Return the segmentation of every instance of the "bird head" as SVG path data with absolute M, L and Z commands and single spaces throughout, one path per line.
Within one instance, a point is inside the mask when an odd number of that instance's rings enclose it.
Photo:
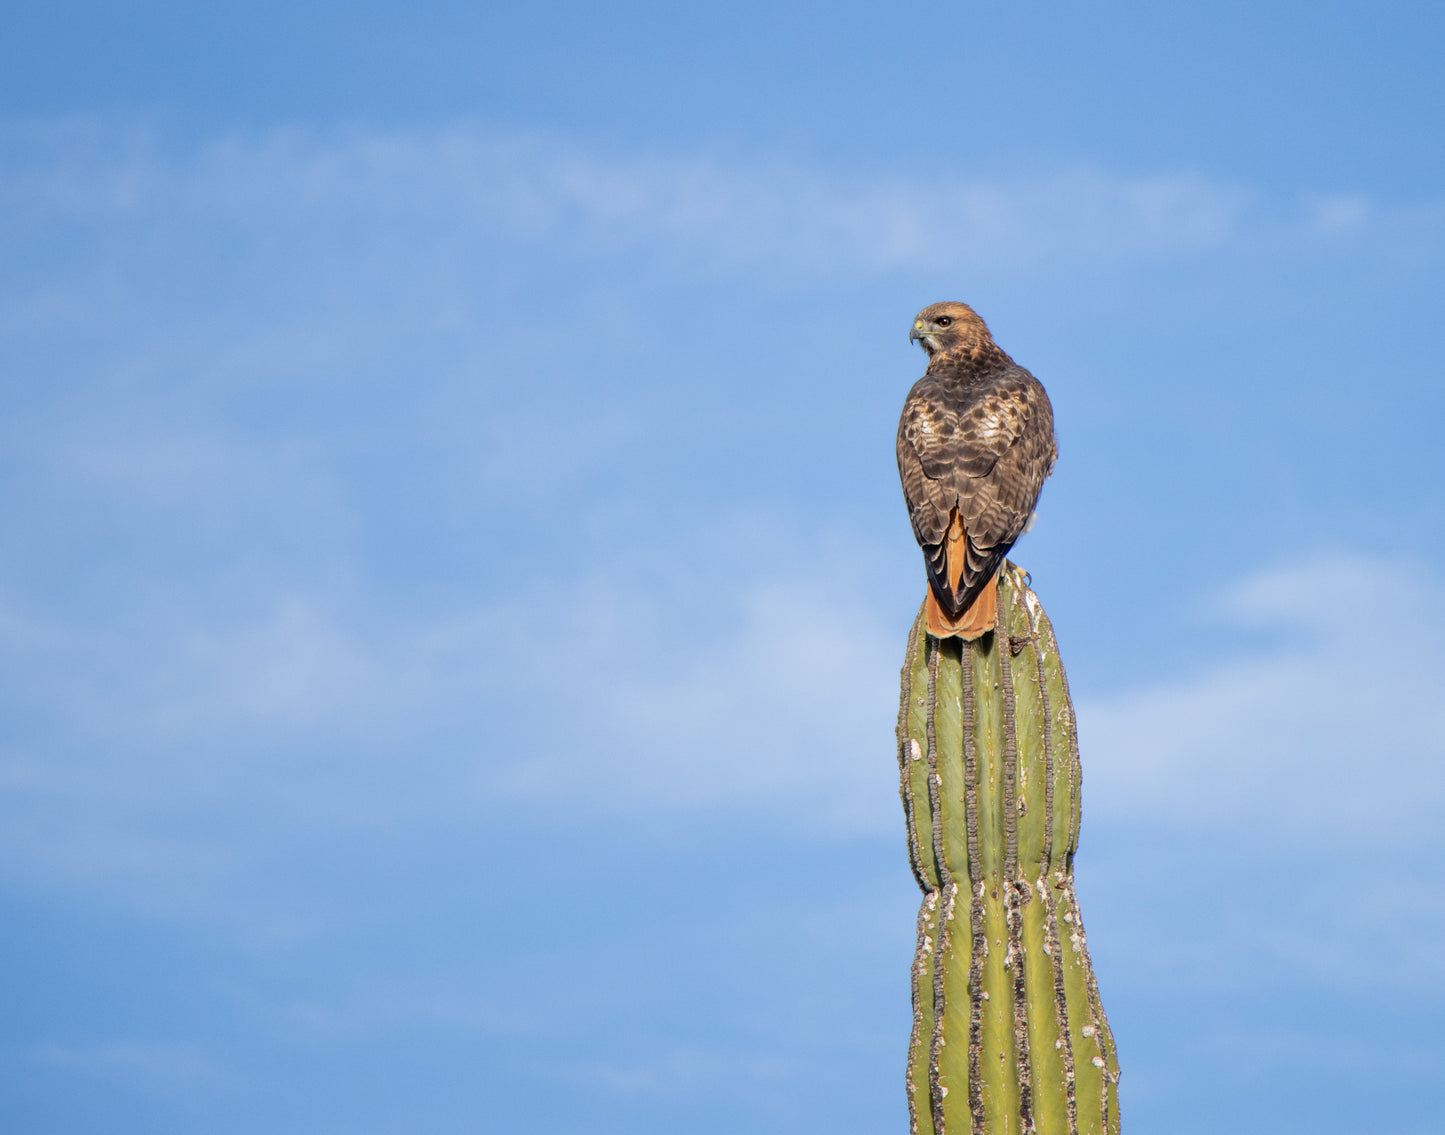
M 973 348 L 991 340 L 990 333 L 982 320 L 968 305 L 954 301 L 946 301 L 927 306 L 915 317 L 910 334 L 910 341 L 918 341 L 930 358 L 939 353 L 947 354 L 961 348 Z

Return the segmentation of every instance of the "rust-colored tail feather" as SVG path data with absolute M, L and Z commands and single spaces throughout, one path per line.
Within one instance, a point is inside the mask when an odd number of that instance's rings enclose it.
M 997 577 L 989 581 L 970 606 L 956 618 L 951 618 L 943 609 L 930 585 L 926 599 L 926 620 L 928 632 L 935 637 L 958 637 L 970 641 L 976 639 L 994 627 L 997 609 Z M 945 572 L 949 589 L 956 597 L 968 555 L 968 537 L 958 510 L 953 509 L 950 516 L 950 525 L 945 537 Z
M 938 638 L 957 637 L 970 641 L 978 638 L 994 628 L 997 614 L 997 577 L 989 581 L 971 605 L 956 619 L 951 619 L 941 607 L 931 587 L 926 594 L 926 622 L 928 633 Z
M 956 596 L 967 559 L 968 537 L 956 507 L 950 513 L 950 526 L 946 535 L 945 557 L 947 580 L 950 591 Z

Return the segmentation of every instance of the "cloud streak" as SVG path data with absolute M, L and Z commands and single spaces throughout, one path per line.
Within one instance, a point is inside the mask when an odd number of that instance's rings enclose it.
M 1445 889 L 1433 864 L 1435 836 L 1445 810 L 1445 719 L 1438 692 L 1445 684 L 1440 582 L 1414 565 L 1337 555 L 1261 572 L 1221 599 L 1216 614 L 1239 631 L 1235 656 L 1189 678 L 1177 678 L 1080 705 L 1080 724 L 1085 770 L 1084 877 L 1091 894 L 1103 894 L 1110 945 L 1119 964 L 1166 998 L 1181 988 L 1231 989 L 1258 1001 L 1267 983 L 1352 998 L 1417 991 L 1438 968 L 1438 944 L 1445 931 Z M 1326 1060 L 1337 1039 L 1320 1033 L 1310 1047 Z
M 1410 840 L 1417 821 L 1445 803 L 1445 708 L 1436 694 L 1445 682 L 1445 653 L 1440 650 L 1440 586 L 1417 567 L 1341 556 L 1259 574 L 1222 599 L 1218 613 L 1240 629 L 1238 660 L 1193 677 L 1081 707 L 1095 805 L 1117 815 L 1146 813 L 1162 820 L 1191 819 L 1265 825 L 1285 838 L 1371 829 L 1371 842 Z
M 220 140 L 179 152 L 138 131 L 119 132 L 73 123 L 11 126 L 0 138 L 11 172 L 0 181 L 0 200 L 18 224 L 56 218 L 122 224 L 147 217 L 251 227 L 262 216 L 279 230 L 299 230 L 312 240 L 363 219 L 388 240 L 416 241 L 432 252 L 443 233 L 450 247 L 496 242 L 564 248 L 571 258 L 643 251 L 661 259 L 671 270 L 766 271 L 791 278 L 833 272 L 861 273 L 924 268 L 954 260 L 998 273 L 1029 272 L 1063 263 L 1115 264 L 1144 258 L 1186 256 L 1233 238 L 1249 218 L 1251 193 L 1186 172 L 1126 177 L 1089 169 L 1000 178 L 941 173 L 923 179 L 833 173 L 780 159 L 708 154 L 617 154 L 562 137 L 497 132 L 474 126 L 407 132 L 356 131 L 323 137 L 292 131 Z M 1361 205 L 1320 208 L 1322 224 L 1352 223 Z

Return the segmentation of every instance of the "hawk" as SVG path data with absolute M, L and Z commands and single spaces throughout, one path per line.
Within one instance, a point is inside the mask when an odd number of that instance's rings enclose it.
M 925 307 L 914 320 L 909 341 L 918 340 L 929 357 L 927 370 L 905 399 L 897 436 L 899 472 L 914 534 L 924 554 L 929 589 L 926 599 L 927 630 L 932 636 L 976 639 L 994 627 L 997 605 L 996 574 L 1012 545 L 1029 524 L 1038 497 L 1058 455 L 1051 406 L 1042 384 L 997 346 L 982 319 L 964 303 L 944 302 Z

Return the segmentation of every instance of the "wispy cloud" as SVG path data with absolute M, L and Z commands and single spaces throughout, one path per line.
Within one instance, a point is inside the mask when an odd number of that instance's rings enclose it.
M 587 636 L 550 660 L 549 673 L 575 680 L 574 660 L 594 658 L 600 663 L 590 681 L 572 689 L 578 732 L 543 739 L 545 755 L 518 768 L 511 790 L 526 793 L 577 793 L 592 805 L 631 812 L 664 806 L 692 811 L 786 809 L 799 832 L 886 829 L 895 819 L 891 729 L 897 682 L 896 642 L 869 606 L 848 597 L 851 580 L 782 580 L 760 583 L 729 602 L 731 627 L 716 635 L 698 635 L 633 602 L 634 633 L 614 640 L 610 649 L 590 650 Z
M 1177 680 L 1080 708 L 1090 769 L 1092 806 L 1117 815 L 1138 814 L 1264 825 L 1283 838 L 1369 832 L 1372 843 L 1411 840 L 1419 819 L 1445 802 L 1445 704 L 1437 694 L 1445 685 L 1445 651 L 1441 651 L 1440 585 L 1415 566 L 1343 557 L 1257 575 L 1222 599 L 1218 613 L 1238 628 L 1238 659 L 1188 680 Z
M 1445 816 L 1445 660 L 1440 583 L 1415 565 L 1339 555 L 1261 573 L 1222 598 L 1217 614 L 1239 629 L 1235 657 L 1190 678 L 1177 678 L 1079 706 L 1085 777 L 1085 848 L 1105 848 L 1106 863 L 1089 860 L 1100 876 L 1084 882 L 1114 902 L 1111 946 L 1137 973 L 1156 972 L 1161 989 L 1182 984 L 1254 988 L 1259 978 L 1358 992 L 1411 989 L 1438 967 L 1438 943 L 1445 930 L 1445 894 L 1433 856 L 1435 834 Z
M 116 1082 L 128 1090 L 168 1096 L 186 1094 L 201 1089 L 208 1091 L 236 1087 L 236 1073 L 192 1045 L 133 1041 L 78 1045 L 53 1043 L 38 1045 L 28 1053 L 32 1065 L 73 1075 Z
M 124 224 L 148 217 L 253 227 L 263 217 L 279 232 L 299 228 L 310 242 L 363 220 L 374 227 L 365 243 L 413 241 L 413 255 L 485 242 L 539 243 L 570 257 L 642 252 L 664 258 L 671 269 L 762 270 L 790 277 L 836 271 L 869 273 L 958 261 L 999 273 L 1030 272 L 1045 264 L 1114 262 L 1195 253 L 1236 236 L 1251 207 L 1251 192 L 1185 171 L 1127 177 L 1089 168 L 998 178 L 942 172 L 923 177 L 832 172 L 765 155 L 613 152 L 567 137 L 503 133 L 472 126 L 411 132 L 355 131 L 327 137 L 297 132 L 230 138 L 183 150 L 161 145 L 142 131 L 114 133 L 75 123 L 12 126 L 0 139 L 11 158 L 0 196 L 13 218 L 59 217 Z M 1316 210 L 1322 225 L 1340 224 L 1360 211 L 1326 203 Z

